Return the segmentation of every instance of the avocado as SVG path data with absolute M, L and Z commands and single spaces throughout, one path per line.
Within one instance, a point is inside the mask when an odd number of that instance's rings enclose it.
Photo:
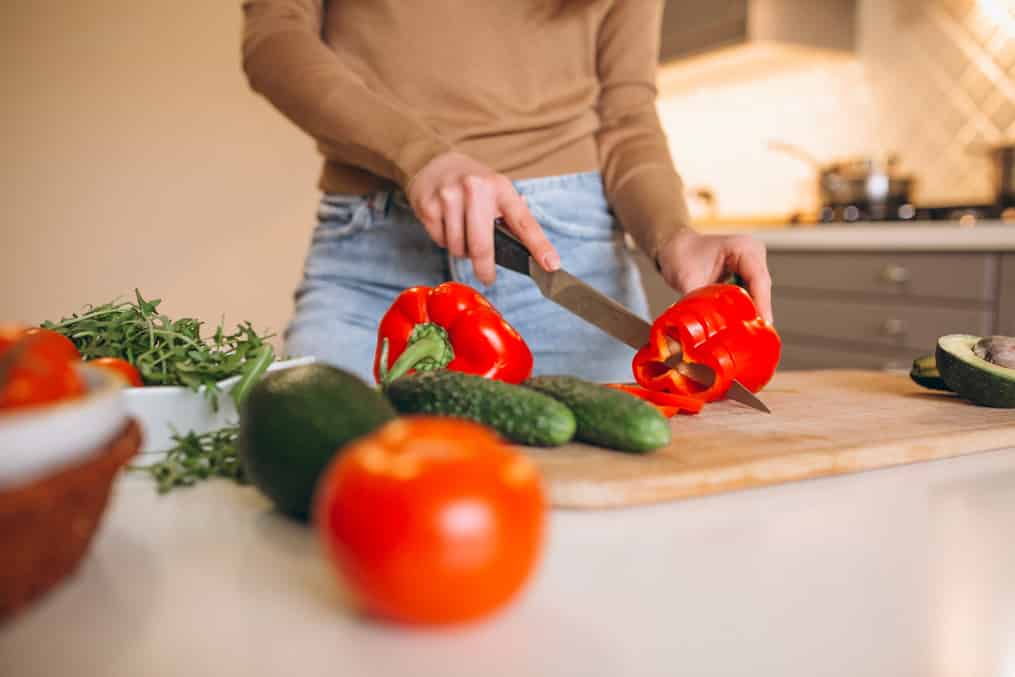
M 950 391 L 950 389 L 941 377 L 936 362 L 935 354 L 930 354 L 918 358 L 913 361 L 910 376 L 915 383 L 929 389 L 946 391 Z
M 395 418 L 396 413 L 388 401 L 376 390 L 351 373 L 325 364 L 315 363 L 268 373 L 252 387 L 241 407 L 237 451 L 246 478 L 285 514 L 303 520 L 308 517 L 316 484 L 325 467 L 344 445 Z
M 523 385 L 548 395 L 564 403 L 574 414 L 577 425 L 575 436 L 578 440 L 607 448 L 636 453 L 647 452 L 667 445 L 671 441 L 672 431 L 669 421 L 651 404 L 626 393 L 571 376 L 539 376 L 527 380 Z
M 940 375 L 949 388 L 964 398 L 979 405 L 1000 408 L 1015 408 L 1015 338 L 998 336 L 984 337 L 960 334 L 945 335 L 939 339 L 935 356 Z

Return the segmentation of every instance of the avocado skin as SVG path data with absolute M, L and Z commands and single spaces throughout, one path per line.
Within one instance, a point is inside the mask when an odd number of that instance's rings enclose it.
M 394 419 L 397 413 L 384 397 L 353 374 L 332 366 L 318 363 L 289 368 L 266 374 L 251 390 L 241 409 L 237 450 L 245 475 L 258 490 L 272 501 L 280 512 L 299 520 L 308 520 L 316 484 L 326 467 L 343 446 Z
M 921 357 L 914 360 L 910 373 L 910 377 L 914 382 L 923 387 L 932 390 L 949 391 L 951 390 L 940 376 L 940 373 L 936 365 L 935 354 L 930 354 Z
M 670 422 L 660 413 L 656 407 L 629 394 L 571 376 L 536 376 L 522 384 L 559 400 L 574 412 L 577 425 L 575 436 L 578 440 L 607 448 L 634 453 L 643 453 L 668 445 L 671 440 L 672 432 Z
M 991 364 L 979 358 L 973 353 L 972 348 L 981 337 L 962 335 L 948 335 L 939 339 L 935 354 L 937 365 L 943 380 L 948 387 L 962 397 L 978 405 L 996 408 L 1015 408 L 1015 370 Z

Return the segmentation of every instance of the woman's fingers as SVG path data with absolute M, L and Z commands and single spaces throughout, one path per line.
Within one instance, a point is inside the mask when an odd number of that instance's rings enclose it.
M 495 269 L 493 239 L 493 223 L 496 215 L 495 191 L 491 181 L 478 177 L 466 177 L 464 181 L 466 202 L 466 245 L 477 279 L 486 286 L 492 285 L 495 280 Z
M 451 184 L 443 187 L 437 192 L 442 207 L 444 231 L 447 248 L 453 256 L 462 257 L 466 255 L 466 243 L 464 227 L 464 196 L 460 186 Z
M 440 247 L 447 247 L 447 242 L 444 231 L 443 212 L 440 201 L 436 197 L 432 196 L 425 201 L 420 207 L 419 212 L 419 217 L 424 226 L 424 228 L 433 241 Z
M 543 269 L 551 272 L 560 268 L 560 257 L 521 197 L 508 182 L 506 186 L 501 187 L 498 197 L 498 206 L 509 228 L 528 250 L 533 258 Z
M 495 274 L 493 243 L 493 221 L 500 212 L 508 227 L 541 266 L 550 272 L 560 267 L 559 255 L 508 178 L 460 153 L 448 152 L 433 159 L 410 181 L 407 190 L 410 203 L 429 236 L 440 246 L 445 246 L 454 257 L 470 257 L 478 279 L 485 284 L 492 284 Z
M 767 257 L 765 245 L 752 238 L 740 236 L 729 240 L 728 246 L 734 262 L 733 272 L 738 274 L 744 279 L 749 293 L 754 300 L 760 314 L 769 324 L 774 321 L 772 308 L 771 293 L 772 280 L 767 265 Z

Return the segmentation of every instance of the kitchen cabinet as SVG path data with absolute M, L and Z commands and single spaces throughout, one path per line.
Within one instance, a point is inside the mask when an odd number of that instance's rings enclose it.
M 932 352 L 939 336 L 950 333 L 971 333 L 983 335 L 997 332 L 1010 315 L 1005 316 L 999 281 L 1003 281 L 1002 256 L 999 252 L 863 252 L 778 251 L 769 253 L 777 325 L 785 343 L 780 369 L 851 368 L 907 369 L 915 357 Z M 1015 292 L 1015 276 L 1012 280 L 1008 294 Z
M 996 261 L 980 252 L 951 253 L 947 252 L 792 252 L 770 251 L 769 260 L 774 284 L 787 291 L 798 291 L 849 294 L 856 298 L 888 300 L 937 299 L 947 303 L 971 303 L 983 305 L 993 298 L 996 281 Z
M 716 0 L 712 2 L 690 2 L 670 0 L 666 2 L 662 25 L 661 60 L 665 62 L 709 50 L 742 42 L 748 31 L 747 1 L 741 0 Z
M 1002 258 L 1000 291 L 998 302 L 998 323 L 996 331 L 1000 335 L 1015 336 L 1015 254 L 1007 254 Z
M 665 5 L 662 27 L 660 57 L 663 64 L 730 47 L 751 48 L 758 47 L 767 48 L 770 56 L 771 48 L 781 46 L 814 48 L 839 51 L 849 51 L 854 47 L 856 0 L 827 0 L 817 3 L 806 0 L 713 0 L 709 2 L 686 0 L 668 0 Z

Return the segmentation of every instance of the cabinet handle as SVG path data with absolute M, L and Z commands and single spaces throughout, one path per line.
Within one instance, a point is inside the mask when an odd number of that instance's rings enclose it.
M 911 278 L 909 271 L 904 266 L 892 264 L 885 267 L 882 271 L 881 276 L 884 281 L 899 284 L 907 283 Z
M 887 336 L 893 337 L 897 337 L 905 334 L 906 330 L 904 322 L 901 320 L 892 318 L 885 321 L 882 326 L 882 333 Z

